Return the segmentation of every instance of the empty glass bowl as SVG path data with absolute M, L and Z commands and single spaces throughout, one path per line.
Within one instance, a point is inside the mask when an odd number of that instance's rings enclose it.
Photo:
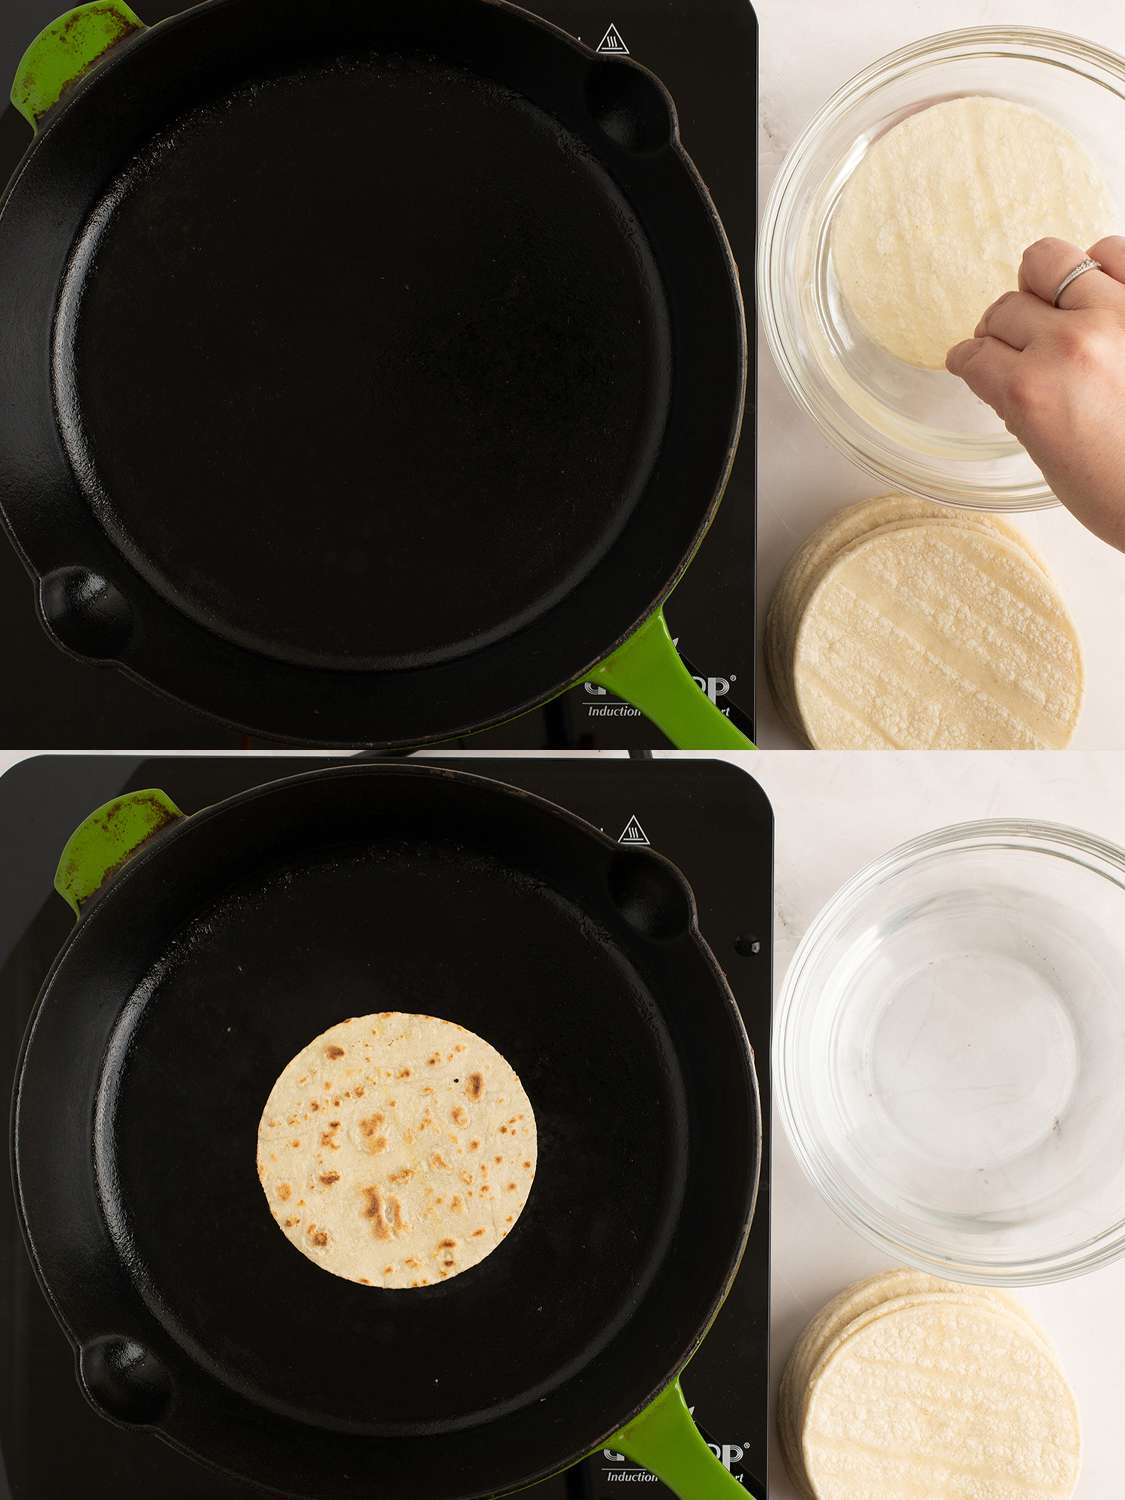
M 1125 1249 L 1125 852 L 1084 833 L 1051 824 L 995 821 L 958 825 L 909 842 L 863 870 L 835 895 L 804 935 L 785 981 L 775 1033 L 775 1074 L 784 1126 L 809 1177 L 840 1217 L 895 1259 L 965 1282 L 1013 1286 L 1058 1281 L 1104 1265 Z
M 991 412 L 947 372 L 916 369 L 877 347 L 851 317 L 836 285 L 831 232 L 843 189 L 874 139 L 926 104 L 966 95 L 993 95 L 1033 106 L 1071 130 L 1100 167 L 1120 209 L 1125 210 L 1125 59 L 1089 42 L 1048 31 L 1011 26 L 968 29 L 928 38 L 881 59 L 838 91 L 820 110 L 795 144 L 777 176 L 764 213 L 758 265 L 758 304 L 771 352 L 791 393 L 837 447 L 884 484 L 957 506 L 998 511 L 1038 510 L 1058 503 L 1027 454 Z

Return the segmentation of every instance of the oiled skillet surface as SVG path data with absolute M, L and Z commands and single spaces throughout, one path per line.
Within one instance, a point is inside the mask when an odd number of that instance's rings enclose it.
M 64 289 L 56 358 L 57 399 L 73 461 L 107 528 L 164 595 L 226 637 L 287 660 L 325 666 L 395 667 L 439 660 L 479 646 L 543 612 L 605 552 L 646 482 L 667 413 L 667 311 L 643 233 L 608 176 L 571 135 L 521 96 L 463 69 L 424 55 L 370 53 L 253 78 L 180 114 L 115 181 L 90 220 Z

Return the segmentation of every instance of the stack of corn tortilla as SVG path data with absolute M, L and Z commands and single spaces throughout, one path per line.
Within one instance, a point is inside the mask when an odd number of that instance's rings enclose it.
M 860 1282 L 837 1297 L 809 1324 L 792 1352 L 781 1382 L 776 1416 L 784 1455 L 794 1483 L 809 1500 L 1057 1500 L 1071 1500 L 1080 1470 L 1081 1442 L 1076 1404 L 1049 1343 L 1016 1301 L 997 1292 L 952 1284 L 922 1273 L 900 1269 Z
M 790 727 L 815 749 L 1055 749 L 1067 746 L 1080 719 L 1084 682 L 1082 653 L 1075 626 L 1043 562 L 1018 531 L 994 516 L 963 513 L 914 497 L 889 495 L 851 505 L 815 532 L 791 560 L 775 592 L 767 622 L 765 647 L 767 674 L 773 696 Z

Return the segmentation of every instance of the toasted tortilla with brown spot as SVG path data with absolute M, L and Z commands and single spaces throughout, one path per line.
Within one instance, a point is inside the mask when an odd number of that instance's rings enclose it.
M 321 1268 L 361 1285 L 398 1289 L 428 1286 L 472 1268 L 493 1252 L 512 1229 L 530 1194 L 537 1161 L 537 1133 L 533 1108 L 514 1070 L 488 1042 L 454 1023 L 427 1016 L 390 1012 L 343 1021 L 316 1038 L 288 1064 L 265 1102 L 258 1133 L 258 1172 L 270 1213 L 295 1248 Z

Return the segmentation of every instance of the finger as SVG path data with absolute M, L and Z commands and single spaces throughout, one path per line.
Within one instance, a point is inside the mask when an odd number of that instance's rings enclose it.
M 1125 238 L 1118 236 L 1108 236 L 1091 247 L 1088 252 L 1090 257 L 1100 262 L 1105 273 L 1117 281 L 1125 284 Z
M 946 369 L 960 377 L 978 397 L 994 408 L 1003 417 L 1007 402 L 1008 386 L 1022 356 L 1006 343 L 991 337 L 982 337 L 965 341 L 953 347 L 946 356 Z
M 975 338 L 980 339 L 990 336 L 1017 350 L 1023 350 L 1038 336 L 1046 335 L 1056 329 L 1060 319 L 1060 313 L 1034 294 L 1026 291 L 1007 293 L 991 305 L 982 318 L 975 331 Z
M 1046 238 L 1036 242 L 1025 251 L 1020 268 L 1020 288 L 1033 293 L 1051 305 L 1064 278 L 1086 258 L 1086 252 L 1068 241 L 1052 238 Z M 1066 289 L 1059 304 L 1064 310 L 1106 306 L 1125 311 L 1125 287 L 1101 270 L 1092 270 L 1078 278 Z

